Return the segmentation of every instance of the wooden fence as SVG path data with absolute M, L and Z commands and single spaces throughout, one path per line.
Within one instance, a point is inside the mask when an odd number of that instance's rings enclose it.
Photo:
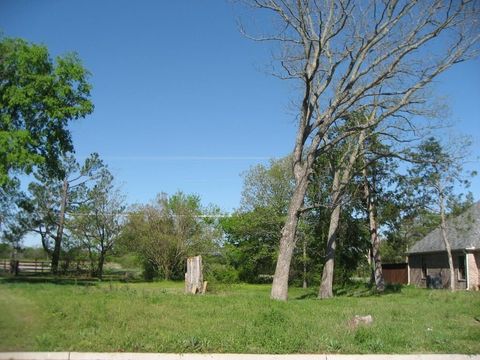
M 408 284 L 408 267 L 407 263 L 399 263 L 395 264 L 382 264 L 382 268 L 384 279 L 386 284 Z
M 22 260 L 0 259 L 0 272 L 5 272 L 13 274 L 32 274 L 51 273 L 51 261 L 33 260 Z M 65 261 L 63 260 L 59 262 L 59 271 L 62 273 L 83 273 L 88 272 L 88 263 L 84 261 Z
M 31 260 L 22 260 L 0 259 L 0 274 L 27 275 L 25 276 L 36 274 L 47 274 L 51 273 L 51 261 Z M 85 261 L 67 261 L 63 260 L 59 262 L 59 274 L 64 275 L 85 276 L 90 277 L 89 263 Z M 129 279 L 132 277 L 131 273 L 122 271 L 115 274 L 104 274 L 102 279 L 107 280 Z
M 0 261 L 0 272 L 10 272 L 10 260 L 3 259 L 1 260 Z
M 4 259 L 0 261 L 0 270 L 6 272 L 14 274 L 23 273 L 49 273 L 51 270 L 51 261 L 27 260 L 16 260 Z

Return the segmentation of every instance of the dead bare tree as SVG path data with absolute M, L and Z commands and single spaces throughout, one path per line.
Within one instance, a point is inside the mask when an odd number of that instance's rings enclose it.
M 348 139 L 346 149 L 341 153 L 339 161 L 335 164 L 331 194 L 331 210 L 329 228 L 327 238 L 326 255 L 318 297 L 323 299 L 333 297 L 333 277 L 337 235 L 340 223 L 340 218 L 347 186 L 350 182 L 355 172 L 354 168 L 361 151 L 361 145 L 365 139 L 365 131 L 360 131 L 357 136 L 354 136 Z
M 350 182 L 356 176 L 363 176 L 363 192 L 365 197 L 371 245 L 371 251 L 368 257 L 369 263 L 373 260 L 374 269 L 373 279 L 378 292 L 383 292 L 385 287 L 382 272 L 380 250 L 380 240 L 378 235 L 377 204 L 375 179 L 377 175 L 373 169 L 376 162 L 394 157 L 403 158 L 406 150 L 401 147 L 393 147 L 398 143 L 402 145 L 416 139 L 405 135 L 405 131 L 409 135 L 408 129 L 383 127 L 378 127 L 360 130 L 358 134 L 346 138 L 342 147 L 337 146 L 336 152 L 328 157 L 333 158 L 333 181 L 331 191 L 331 210 L 326 255 L 318 297 L 322 299 L 333 297 L 333 279 L 337 234 L 340 224 L 340 217 L 343 205 L 350 200 L 356 191 L 354 187 L 349 189 Z M 369 119 L 365 114 L 351 113 L 349 121 L 357 121 L 357 126 L 364 122 L 372 123 L 373 119 Z M 390 144 L 387 148 L 378 141 L 382 138 Z M 372 174 L 367 173 L 372 169 Z
M 259 41 L 274 41 L 281 44 L 281 52 L 278 61 L 281 67 L 277 75 L 283 79 L 298 80 L 301 85 L 302 93 L 298 106 L 298 123 L 293 152 L 293 168 L 295 179 L 295 190 L 290 202 L 286 223 L 283 228 L 275 274 L 271 294 L 272 299 L 286 300 L 288 296 L 288 282 L 290 265 L 296 241 L 296 230 L 309 180 L 315 160 L 320 153 L 344 137 L 387 120 L 394 119 L 409 122 L 413 109 L 424 102 L 421 92 L 433 79 L 453 65 L 475 56 L 478 51 L 478 0 L 431 0 L 427 1 L 405 0 L 367 0 L 363 1 L 341 0 L 243 0 L 249 7 L 268 11 L 280 28 L 267 30 L 267 35 L 248 36 Z M 329 137 L 332 126 L 354 110 L 367 114 L 375 113 L 371 122 L 345 130 L 337 137 Z
M 371 175 L 368 172 L 368 166 L 364 160 L 364 165 L 362 171 L 364 186 L 364 192 L 369 222 L 369 227 L 371 246 L 369 261 L 373 261 L 373 274 L 372 279 L 375 285 L 376 291 L 380 293 L 384 292 L 385 288 L 385 280 L 384 282 L 380 250 L 380 240 L 378 232 L 377 202 L 376 195 L 376 175 L 373 171 Z M 371 176 L 371 180 L 369 180 L 369 175 Z M 365 154 L 362 155 L 365 159 Z M 363 148 L 362 151 L 364 153 Z
M 346 138 L 332 149 L 322 149 L 334 152 L 329 153 L 329 165 L 332 178 L 329 203 L 315 203 L 302 208 L 302 212 L 321 207 L 326 207 L 330 209 L 329 229 L 327 237 L 326 253 L 318 298 L 323 299 L 333 297 L 333 277 L 336 251 L 337 235 L 340 225 L 341 212 L 344 205 L 351 200 L 354 195 L 356 186 L 351 187 L 351 181 L 356 176 L 363 176 L 363 192 L 365 197 L 367 210 L 371 244 L 371 250 L 368 256 L 369 264 L 373 261 L 374 267 L 372 278 L 378 292 L 383 292 L 385 287 L 382 273 L 376 204 L 375 178 L 377 174 L 373 170 L 374 164 L 380 161 L 393 158 L 408 159 L 406 144 L 419 139 L 412 131 L 412 129 L 400 127 L 394 123 L 384 123 L 370 128 L 361 130 L 356 134 Z M 347 118 L 343 125 L 348 127 L 353 125 L 360 126 L 364 123 L 374 123 L 373 119 L 364 114 L 353 112 Z M 331 136 L 341 139 L 342 128 L 335 127 L 335 131 L 330 132 Z M 420 113 L 427 115 L 434 115 L 431 109 L 425 108 Z M 368 174 L 368 170 L 372 170 L 372 174 Z M 389 144 L 382 144 L 382 140 Z M 375 111 L 370 116 L 374 115 Z

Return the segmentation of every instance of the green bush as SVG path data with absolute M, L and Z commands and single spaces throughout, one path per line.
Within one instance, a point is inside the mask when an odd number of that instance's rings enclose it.
M 229 265 L 217 263 L 207 263 L 207 266 L 205 266 L 205 280 L 215 283 L 230 284 L 239 282 L 239 276 L 238 271 Z
M 158 277 L 158 271 L 154 265 L 148 261 L 145 260 L 143 263 L 143 278 L 147 281 L 152 281 L 155 279 L 154 278 Z

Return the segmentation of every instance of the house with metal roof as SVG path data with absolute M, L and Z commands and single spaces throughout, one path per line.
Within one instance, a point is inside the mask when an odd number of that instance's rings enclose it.
M 447 237 L 451 246 L 455 276 L 455 289 L 479 290 L 480 284 L 480 201 L 462 214 L 447 221 Z M 439 226 L 412 246 L 407 253 L 408 257 L 408 282 L 419 287 L 450 288 L 450 276 L 447 253 L 441 234 L 441 230 Z

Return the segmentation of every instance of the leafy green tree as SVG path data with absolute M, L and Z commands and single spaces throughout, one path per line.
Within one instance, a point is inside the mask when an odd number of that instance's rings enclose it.
M 161 193 L 153 203 L 145 205 L 137 205 L 129 214 L 122 235 L 122 245 L 137 253 L 143 258 L 145 265 L 145 270 L 158 270 L 165 279 L 178 279 L 183 276 L 184 264 L 187 256 L 211 254 L 217 246 L 221 236 L 214 223 L 208 216 L 210 211 L 201 205 L 200 198 L 195 195 L 186 195 L 180 191 L 170 197 Z
M 409 177 L 404 175 L 397 187 L 389 192 L 387 197 L 382 199 L 382 204 L 380 212 L 381 221 L 384 227 L 384 238 L 381 244 L 382 259 L 386 262 L 397 263 L 404 262 L 407 250 L 415 243 L 420 240 L 440 225 L 441 220 L 439 214 L 436 210 L 424 205 L 420 199 L 415 199 L 414 194 L 411 193 L 412 185 L 408 183 Z M 469 191 L 464 197 L 463 194 L 451 194 L 447 200 L 447 218 L 457 216 L 461 214 L 474 204 L 473 196 Z
M 68 129 L 68 124 L 72 120 L 84 117 L 93 111 L 93 105 L 89 99 L 91 86 L 88 82 L 89 74 L 82 65 L 77 55 L 71 54 L 57 57 L 54 62 L 50 57 L 46 47 L 29 43 L 20 39 L 0 38 L 0 187 L 13 180 L 11 175 L 15 172 L 30 173 L 34 166 L 43 164 L 51 173 L 61 171 L 61 156 L 73 150 L 71 135 Z
M 465 194 L 462 193 L 458 194 L 452 194 L 447 200 L 447 209 L 449 210 L 448 217 L 454 217 L 462 214 L 469 208 L 474 205 L 475 201 L 472 192 L 469 191 Z M 464 181 L 464 185 L 469 186 L 469 182 L 465 183 Z M 475 170 L 471 175 L 476 176 Z
M 22 247 L 21 254 L 22 258 L 30 260 L 45 260 L 47 259 L 47 255 L 43 248 L 41 247 L 34 247 L 28 246 L 23 248 Z
M 0 187 L 0 231 L 7 231 L 17 219 L 18 205 L 24 200 L 25 196 L 24 192 L 19 191 L 19 181 L 15 179 Z
M 115 188 L 113 181 L 113 176 L 107 168 L 102 168 L 93 186 L 89 187 L 86 192 L 84 201 L 71 212 L 70 216 L 67 222 L 67 226 L 73 237 L 80 243 L 80 247 L 87 250 L 91 266 L 91 272 L 92 276 L 97 276 L 101 279 L 103 275 L 103 270 L 106 257 L 113 249 L 119 237 L 123 227 L 123 216 L 126 208 L 124 196 L 120 193 L 119 189 Z
M 62 249 L 74 244 L 65 244 L 65 240 L 70 242 L 70 235 L 65 229 L 67 215 L 72 212 L 82 203 L 86 200 L 88 186 L 99 179 L 106 166 L 95 152 L 81 165 L 70 155 L 63 158 L 60 170 L 64 177 L 52 176 L 48 167 L 40 166 L 34 175 L 36 180 L 29 185 L 29 199 L 23 203 L 23 211 L 19 214 L 22 218 L 18 221 L 24 228 L 40 235 L 43 248 L 52 258 L 52 272 L 57 273 Z
M 368 221 L 368 227 L 370 235 L 370 248 L 369 261 L 372 272 L 371 281 L 375 286 L 377 292 L 383 292 L 385 288 L 382 266 L 381 243 L 381 236 L 380 229 L 385 223 L 389 212 L 384 210 L 388 206 L 393 193 L 391 189 L 396 182 L 398 164 L 397 157 L 402 155 L 403 150 L 395 149 L 392 141 L 388 142 L 380 134 L 387 134 L 387 138 L 391 136 L 395 139 L 395 142 L 399 142 L 399 136 L 393 136 L 384 129 L 380 130 L 373 128 L 368 130 L 368 135 L 365 139 L 362 145 L 362 157 L 361 161 L 364 203 L 364 208 Z
M 289 156 L 275 160 L 271 160 L 268 166 L 261 164 L 254 166 L 243 174 L 244 180 L 241 202 L 241 212 L 250 211 L 256 208 L 269 208 L 278 215 L 286 215 L 287 210 L 294 186 L 294 180 L 292 168 L 292 158 Z
M 277 213 L 269 207 L 257 207 L 249 212 L 236 212 L 230 217 L 221 220 L 221 224 L 226 236 L 225 247 L 226 251 L 226 255 L 231 265 L 239 271 L 239 280 L 249 282 L 261 282 L 262 280 L 269 280 L 268 276 L 272 274 L 275 268 L 275 261 L 276 257 L 278 240 L 281 235 L 281 230 L 285 219 L 282 215 Z
M 225 253 L 230 264 L 238 270 L 240 280 L 250 282 L 270 281 L 275 268 L 275 261 L 278 251 L 278 244 L 285 221 L 289 202 L 293 188 L 293 179 L 291 157 L 273 160 L 267 165 L 256 165 L 244 174 L 244 187 L 242 193 L 241 208 L 230 217 L 222 219 L 221 223 L 225 234 Z M 331 214 L 331 188 L 333 173 L 323 171 L 327 162 L 334 161 L 323 156 L 318 160 L 319 164 L 310 184 L 297 231 L 297 240 L 302 246 L 295 250 L 290 275 L 290 282 L 306 286 L 313 281 L 318 281 L 318 275 L 322 270 Z M 362 222 L 352 216 L 355 211 L 351 205 L 344 205 L 345 210 L 337 229 L 340 252 L 335 254 L 338 267 L 335 277 L 343 283 L 364 259 L 364 255 L 358 256 L 361 251 L 365 252 L 365 240 Z M 320 160 L 325 161 L 320 165 Z
M 333 285 L 334 269 L 338 232 L 341 218 L 342 208 L 349 200 L 352 196 L 355 186 L 352 181 L 358 171 L 359 160 L 362 155 L 362 146 L 367 134 L 365 129 L 354 136 L 348 137 L 338 143 L 330 150 L 328 155 L 331 174 L 332 178 L 331 187 L 331 195 L 329 201 L 329 206 L 331 209 L 330 220 L 326 248 L 325 261 L 322 273 L 322 278 L 318 297 L 323 299 L 333 297 Z M 345 117 L 342 127 L 339 127 L 338 132 L 342 133 L 345 129 L 354 126 L 362 126 L 369 118 L 361 113 L 353 113 Z
M 438 213 L 440 220 L 440 226 L 442 239 L 446 249 L 450 272 L 450 289 L 455 291 L 455 279 L 452 252 L 447 232 L 447 217 L 449 210 L 447 205 L 456 203 L 448 200 L 454 198 L 456 184 L 465 187 L 469 185 L 468 179 L 466 179 L 463 168 L 463 160 L 465 156 L 465 150 L 468 144 L 461 144 L 461 153 L 457 154 L 453 149 L 447 149 L 438 139 L 431 137 L 422 142 L 418 147 L 417 151 L 412 153 L 413 165 L 408 172 L 409 178 L 408 182 L 410 195 L 414 198 L 418 206 Z
M 421 239 L 438 226 L 440 222 L 438 214 L 425 208 L 416 206 L 415 199 L 409 196 L 401 189 L 396 189 L 396 193 L 388 201 L 383 203 L 382 210 L 382 219 L 384 227 L 384 240 L 381 244 L 382 259 L 386 262 L 397 263 L 405 262 L 406 251 L 417 241 Z
M 10 256 L 12 260 L 17 260 L 22 249 L 22 238 L 26 235 L 27 231 L 21 226 L 16 223 L 10 226 L 7 230 L 3 232 L 2 237 L 2 242 L 8 244 L 11 249 L 11 256 Z M 17 275 L 18 268 L 15 272 L 15 275 Z
M 351 282 L 351 277 L 363 269 L 368 265 L 368 261 L 367 256 L 371 247 L 369 228 L 365 224 L 365 218 L 355 216 L 361 208 L 360 200 L 345 205 L 341 217 L 337 240 L 338 241 L 335 261 L 336 263 L 334 274 L 335 285 L 341 286 Z
M 12 249 L 10 245 L 5 242 L 1 242 L 0 245 L 0 259 L 5 259 L 10 257 L 12 252 Z
M 231 217 L 222 219 L 221 224 L 226 236 L 225 248 L 229 263 L 236 268 L 242 281 L 255 282 L 269 280 L 269 276 L 274 273 L 275 259 L 277 255 L 278 241 L 281 237 L 281 233 L 293 188 L 292 157 L 286 157 L 278 160 L 271 160 L 268 165 L 259 164 L 251 168 L 243 174 L 244 181 L 240 209 L 234 213 Z
M 336 285 L 341 286 L 349 282 L 351 278 L 359 269 L 363 269 L 367 264 L 367 256 L 370 246 L 368 229 L 365 225 L 365 219 L 362 215 L 363 211 L 363 205 L 360 197 L 356 196 L 349 199 L 343 203 L 336 232 L 336 238 L 335 265 L 333 273 L 333 280 L 332 285 Z M 323 199 L 325 206 L 317 208 L 303 214 L 303 223 L 301 227 L 302 235 L 308 238 L 308 245 L 306 249 L 308 270 L 307 275 L 308 281 L 317 283 L 320 282 L 325 262 L 332 210 L 328 205 L 328 196 L 324 196 Z M 296 252 L 296 260 L 293 265 L 292 271 L 293 277 L 298 272 L 297 265 L 303 258 L 299 256 L 300 251 Z M 317 201 L 321 198 L 317 196 Z

